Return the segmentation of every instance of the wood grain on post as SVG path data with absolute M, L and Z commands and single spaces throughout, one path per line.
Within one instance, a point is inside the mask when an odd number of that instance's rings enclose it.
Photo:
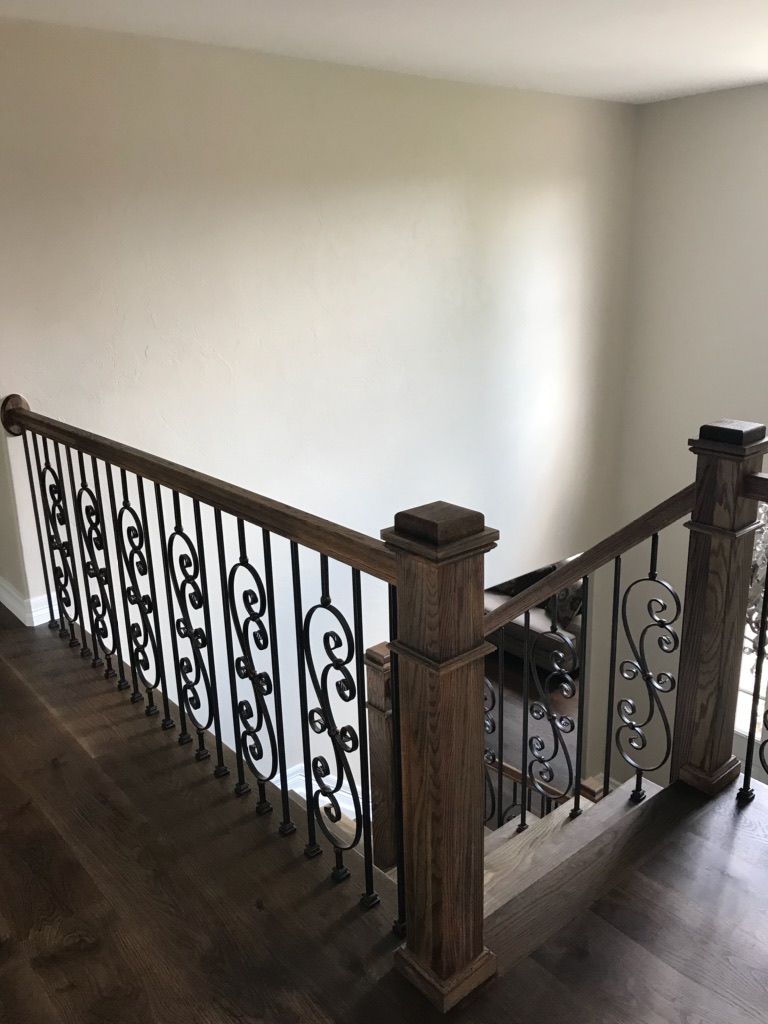
M 498 540 L 498 532 L 485 527 L 483 515 L 441 501 L 396 514 L 394 528 L 382 531 L 382 537 L 395 553 L 398 596 L 398 639 L 392 646 L 398 657 L 402 758 L 403 816 L 407 941 L 397 954 L 398 968 L 443 1012 L 495 973 L 496 959 L 483 945 L 484 782 L 483 777 L 483 658 L 493 648 L 484 641 L 483 605 L 484 555 Z
M 690 531 L 671 779 L 679 779 L 710 795 L 718 792 L 737 778 L 742 764 L 733 754 L 733 741 L 753 549 L 757 507 L 755 499 L 744 496 L 746 479 L 760 470 L 768 443 L 765 425 L 728 420 L 702 426 L 699 438 L 690 441 L 691 451 L 698 455 L 694 507 L 688 527 Z

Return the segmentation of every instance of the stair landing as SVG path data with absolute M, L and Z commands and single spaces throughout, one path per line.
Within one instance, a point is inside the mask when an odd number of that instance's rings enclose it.
M 351 858 L 352 879 L 338 885 L 331 882 L 329 853 L 309 862 L 303 856 L 303 829 L 286 839 L 276 835 L 278 816 L 256 817 L 254 797 L 232 797 L 232 778 L 214 779 L 210 762 L 199 764 L 158 727 L 47 629 L 27 630 L 0 608 L 0 1024 L 339 1024 L 416 1023 L 444 1020 L 392 969 L 394 884 L 380 875 L 382 906 L 364 913 L 358 909 L 362 865 Z M 468 999 L 448 1017 L 463 1024 L 591 1024 L 691 1022 L 738 1024 L 768 1019 L 768 891 L 764 884 L 768 855 L 768 790 L 760 785 L 754 805 L 739 813 L 731 791 L 708 803 L 688 789 L 682 792 L 678 823 L 616 887 L 539 949 Z

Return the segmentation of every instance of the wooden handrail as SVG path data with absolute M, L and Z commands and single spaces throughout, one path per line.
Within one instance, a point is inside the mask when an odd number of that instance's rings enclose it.
M 742 496 L 760 501 L 768 502 L 768 474 L 764 473 L 758 473 L 747 476 L 744 480 L 742 491 Z
M 104 437 L 31 411 L 23 400 L 13 402 L 5 401 L 3 411 L 3 425 L 18 432 L 23 429 L 42 435 L 157 483 L 336 559 L 389 583 L 395 583 L 395 555 L 382 541 L 237 486 Z
M 620 555 L 692 511 L 695 487 L 692 483 L 583 553 L 570 559 L 544 578 L 485 615 L 485 635 L 489 636 L 547 598 L 594 572 Z

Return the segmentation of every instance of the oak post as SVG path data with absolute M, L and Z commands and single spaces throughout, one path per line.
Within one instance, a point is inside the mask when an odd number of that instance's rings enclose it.
M 483 670 L 485 654 L 494 649 L 484 641 L 484 556 L 498 540 L 498 532 L 485 527 L 482 514 L 439 501 L 396 514 L 394 527 L 382 531 L 382 538 L 395 553 L 398 609 L 398 636 L 391 649 L 397 654 L 401 728 L 406 920 L 406 943 L 395 954 L 398 967 L 443 1013 L 496 972 L 496 959 L 483 945 L 484 784 L 483 779 Z
M 764 425 L 740 421 L 727 420 L 701 426 L 699 438 L 689 441 L 691 451 L 698 456 L 694 505 L 688 527 L 690 531 L 671 775 L 710 795 L 717 793 L 739 777 L 741 762 L 732 754 L 741 660 L 743 647 L 757 507 L 755 499 L 743 497 L 744 478 L 759 471 L 768 443 Z
M 392 768 L 393 746 L 392 740 L 391 675 L 389 643 L 381 643 L 366 649 L 365 656 L 369 736 L 369 750 L 374 864 L 385 873 L 396 865 L 395 810 L 394 780 Z

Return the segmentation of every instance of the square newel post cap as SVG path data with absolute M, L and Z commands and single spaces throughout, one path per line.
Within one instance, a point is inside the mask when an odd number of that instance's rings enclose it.
M 725 419 L 702 425 L 699 432 L 699 437 L 689 440 L 690 449 L 695 453 L 719 453 L 732 457 L 745 457 L 768 450 L 767 430 L 765 424 L 729 419 Z
M 425 505 L 399 512 L 395 516 L 394 526 L 381 531 L 381 537 L 391 547 L 412 553 L 436 562 L 449 561 L 490 550 L 494 547 L 499 536 L 498 531 L 487 527 L 482 513 L 442 501 L 436 501 Z

